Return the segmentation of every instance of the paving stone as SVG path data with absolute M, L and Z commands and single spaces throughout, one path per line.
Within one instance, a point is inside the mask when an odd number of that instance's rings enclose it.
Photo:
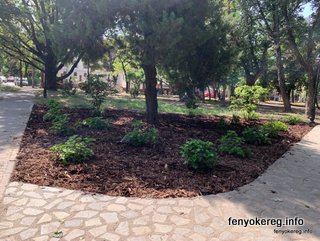
M 33 241 L 48 241 L 49 240 L 49 236 L 42 236 L 40 237 L 36 237 L 31 240 Z
M 127 221 L 123 222 L 119 223 L 119 224 L 115 230 L 116 233 L 122 236 L 128 236 L 129 234 L 129 225 Z
M 24 196 L 30 197 L 33 198 L 42 199 L 43 198 L 39 193 L 35 192 L 24 192 Z
M 157 211 L 157 212 L 162 213 L 169 214 L 173 213 L 173 211 L 171 207 L 169 206 L 162 206 L 158 208 Z
M 63 210 L 65 210 L 74 205 L 75 205 L 75 202 L 69 201 L 65 201 L 61 202 L 61 203 L 57 205 L 56 209 Z
M 103 234 L 104 232 L 105 234 L 107 230 L 107 226 L 99 226 L 101 227 L 97 227 L 89 229 L 89 233 L 90 232 L 92 236 L 97 237 Z
M 37 209 L 31 208 L 27 208 L 23 210 L 23 213 L 26 215 L 32 216 L 36 216 L 43 213 L 44 211 Z
M 82 203 L 91 203 L 95 202 L 95 199 L 91 196 L 93 195 L 84 195 L 78 200 Z
M 195 212 L 195 221 L 197 224 L 201 224 L 205 223 L 210 220 L 210 216 L 204 212 Z
M 128 199 L 124 197 L 118 197 L 115 199 L 115 203 L 118 204 L 126 204 L 128 201 Z
M 179 216 L 175 215 L 174 215 L 170 217 L 170 219 L 173 223 L 174 224 L 180 226 L 185 225 L 191 222 L 189 221 L 191 220 L 189 220 L 185 218 L 183 218 Z
M 71 194 L 70 194 L 64 198 L 67 200 L 69 200 L 74 201 L 81 196 L 81 193 L 79 192 L 75 192 Z
M 191 240 L 196 241 L 206 241 L 206 238 L 199 234 L 195 233 L 189 236 Z
M 11 228 L 7 230 L 2 230 L 0 233 L 0 238 L 10 237 L 11 236 L 17 234 L 26 229 L 26 227 L 17 227 L 15 228 Z
M 51 202 L 46 206 L 44 208 L 47 210 L 51 209 L 57 205 L 58 204 L 62 202 L 64 200 L 61 198 L 57 198 L 59 199 L 56 199 Z
M 31 226 L 36 219 L 36 217 L 24 217 L 26 218 L 22 218 L 20 224 L 28 226 Z
M 132 210 L 137 211 L 142 210 L 144 207 L 141 205 L 134 204 L 130 203 L 129 205 L 128 203 L 128 208 Z
M 41 199 L 34 199 L 32 197 L 27 205 L 29 207 L 41 207 L 47 204 L 47 202 L 45 200 Z
M 64 197 L 69 195 L 75 192 L 74 190 L 64 190 L 59 194 L 58 193 L 57 197 Z
M 71 219 L 73 220 L 68 220 L 64 222 L 64 226 L 68 228 L 77 227 L 81 226 L 82 225 L 84 221 L 80 219 Z M 84 225 L 88 227 L 90 225 Z
M 185 236 L 188 235 L 194 231 L 191 230 L 186 228 L 182 228 L 179 227 L 175 228 L 174 232 L 177 234 Z
M 152 217 L 152 221 L 158 223 L 162 223 L 166 221 L 167 217 L 167 215 L 163 215 L 158 213 L 154 213 L 154 215 Z
M 2 202 L 2 203 L 6 205 L 11 203 L 17 200 L 17 198 L 9 197 L 5 197 Z
M 89 204 L 88 203 L 88 208 L 93 210 L 100 211 L 104 210 L 106 206 L 106 204 L 101 202 L 94 202 Z
M 24 217 L 25 216 L 20 213 L 16 213 L 10 216 L 8 216 L 7 215 L 6 220 L 12 221 L 15 221 L 20 219 Z
M 129 210 L 130 211 L 126 211 L 119 214 L 127 219 L 132 219 L 138 217 L 140 214 L 139 213 L 135 211 Z
M 36 228 L 28 228 L 28 229 L 20 233 L 20 236 L 21 240 L 29 240 L 37 233 L 38 229 Z
M 65 212 L 53 212 L 53 214 L 57 219 L 62 220 L 66 219 L 69 215 L 70 216 L 71 215 Z
M 27 191 L 33 191 L 39 188 L 37 187 L 39 186 L 32 184 L 22 183 L 24 184 L 21 185 L 21 189 Z
M 75 229 L 71 231 L 64 237 L 64 240 L 68 241 L 75 240 L 82 240 L 79 238 L 85 234 L 85 231 L 79 229 Z
M 24 206 L 28 203 L 29 199 L 30 198 L 21 198 L 23 199 L 19 199 L 11 204 L 14 204 L 12 205 L 19 206 Z
M 151 229 L 149 227 L 145 226 L 140 226 L 142 227 L 136 227 L 132 228 L 132 232 L 133 231 L 135 235 L 145 235 L 151 232 Z
M 95 218 L 91 219 L 87 221 L 85 221 L 85 226 L 87 227 L 98 226 L 102 225 L 101 219 L 99 218 Z
M 0 222 L 0 229 L 7 229 L 12 228 L 14 224 L 11 222 Z
M 10 182 L 8 185 L 8 187 L 16 187 L 20 186 L 20 183 L 18 182 Z
M 111 204 L 107 206 L 107 210 L 109 211 L 113 211 L 118 212 L 125 211 L 126 209 L 127 208 L 123 205 L 117 204 Z
M 100 217 L 102 217 L 107 224 L 117 223 L 119 221 L 118 216 L 119 215 L 115 212 L 105 212 L 107 213 L 102 213 L 101 212 Z
M 58 229 L 60 225 L 60 223 L 58 222 L 50 222 L 52 223 L 42 224 L 41 227 L 41 232 L 40 230 L 41 235 L 52 234 L 57 231 L 58 231 Z
M 70 212 L 73 212 L 82 211 L 86 209 L 87 204 L 77 204 L 79 205 L 75 205 L 71 207 Z
M 23 208 L 19 207 L 12 206 L 8 207 L 6 214 L 8 216 L 12 214 L 18 213 L 19 212 L 23 210 Z
M 214 232 L 212 228 L 204 226 L 196 225 L 195 227 L 194 225 L 194 230 L 195 232 L 206 236 L 207 237 L 212 236 L 210 235 Z
M 118 241 L 120 240 L 120 236 L 113 233 L 106 233 L 100 236 L 100 238 L 101 238 L 105 241 Z
M 53 219 L 52 218 L 50 215 L 46 214 L 44 214 L 40 219 L 37 224 L 40 224 L 49 222 Z
M 148 216 L 143 216 L 139 218 L 134 220 L 133 223 L 135 225 L 140 225 L 138 226 L 142 225 L 143 226 L 148 224 L 150 220 L 150 217 Z
M 151 235 L 150 237 L 150 241 L 168 241 L 169 236 L 167 235 Z
M 77 218 L 91 218 L 98 214 L 98 212 L 96 211 L 92 211 L 89 210 L 85 211 L 81 211 L 77 213 L 74 217 Z
M 154 224 L 155 228 L 155 232 L 158 233 L 162 233 L 166 234 L 172 231 L 173 229 L 174 228 L 170 225 L 156 224 Z
M 12 195 L 13 195 L 17 192 L 17 188 L 13 187 L 10 187 L 6 189 L 5 194 L 5 195 L 9 195 L 7 196 Z

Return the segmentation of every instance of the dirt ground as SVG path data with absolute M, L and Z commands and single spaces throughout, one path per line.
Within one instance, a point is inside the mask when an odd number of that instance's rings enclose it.
M 247 126 L 262 124 L 264 121 L 222 126 L 218 124 L 220 117 L 213 116 L 207 117 L 192 117 L 176 114 L 160 114 L 160 124 L 157 128 L 160 139 L 155 145 L 142 147 L 133 147 L 120 142 L 122 138 L 131 128 L 132 120 L 144 120 L 143 114 L 137 112 L 125 110 L 105 110 L 104 118 L 113 120 L 113 128 L 101 131 L 93 130 L 83 127 L 77 130 L 78 135 L 92 137 L 96 139 L 93 149 L 95 154 L 93 158 L 84 163 L 63 165 L 58 162 L 56 156 L 48 150 L 53 145 L 64 141 L 68 138 L 53 134 L 50 128 L 50 123 L 43 121 L 43 116 L 46 112 L 46 108 L 38 105 L 34 107 L 24 136 L 15 171 L 12 177 L 12 181 L 20 181 L 47 186 L 53 186 L 111 195 L 115 196 L 160 198 L 177 197 L 191 197 L 230 191 L 251 182 L 265 171 L 270 165 L 284 154 L 289 149 L 291 145 L 299 141 L 312 128 L 307 125 L 295 125 L 289 126 L 289 131 L 272 140 L 272 145 L 264 146 L 245 145 L 254 153 L 249 157 L 243 159 L 228 155 L 220 155 L 218 164 L 213 170 L 195 171 L 186 165 L 180 153 L 180 148 L 187 140 L 194 138 L 211 141 L 218 147 L 218 139 L 229 130 L 234 130 L 239 133 Z M 63 109 L 71 117 L 70 126 L 74 126 L 77 121 L 89 117 L 89 111 L 85 109 Z M 231 121 L 226 118 L 227 124 Z

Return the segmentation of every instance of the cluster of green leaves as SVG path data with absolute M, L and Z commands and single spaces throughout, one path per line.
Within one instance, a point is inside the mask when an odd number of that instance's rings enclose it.
M 116 91 L 111 85 L 104 81 L 100 80 L 99 76 L 97 76 L 91 75 L 86 82 L 82 83 L 79 85 L 80 89 L 84 91 L 86 95 L 90 96 L 92 98 L 91 103 L 93 109 L 93 113 L 96 115 L 101 115 L 101 107 L 102 103 L 106 100 L 106 98 L 108 95 L 116 93 Z
M 59 144 L 55 145 L 49 149 L 59 156 L 60 163 L 64 164 L 75 163 L 79 163 L 83 162 L 87 160 L 94 155 L 94 153 L 90 146 L 95 140 L 91 138 L 83 138 L 76 135 L 75 135 L 69 138 L 66 142 Z
M 288 126 L 284 123 L 280 121 L 272 121 L 263 125 L 261 128 L 263 128 L 266 133 L 268 133 L 269 137 L 274 138 L 278 136 L 280 132 L 286 132 L 288 130 Z
M 54 121 L 55 118 L 57 118 L 57 116 L 62 115 L 62 108 L 61 104 L 57 101 L 52 99 L 50 99 L 47 104 L 48 108 L 48 110 L 46 114 L 44 115 L 43 120 L 48 121 Z
M 268 94 L 268 90 L 260 86 L 254 86 L 242 85 L 244 86 L 240 86 L 235 89 L 235 97 L 231 97 L 231 104 L 228 108 L 235 110 L 240 110 L 243 117 L 247 120 L 252 120 L 259 119 L 259 115 L 255 112 L 257 101 L 262 101 L 266 99 Z
M 238 136 L 238 134 L 234 131 L 228 131 L 226 135 L 222 136 L 219 141 L 220 141 L 219 150 L 222 153 L 228 154 L 243 158 L 249 156 L 251 152 L 243 147 L 244 141 L 244 139 L 243 138 Z
M 82 123 L 82 125 L 87 126 L 92 129 L 101 130 L 106 129 L 110 129 L 112 126 L 112 121 L 110 120 L 105 120 L 101 117 L 92 117 L 85 119 Z
M 227 123 L 224 118 L 221 117 L 217 123 L 217 127 L 220 129 L 226 129 L 227 125 Z
M 246 143 L 258 145 L 266 145 L 271 144 L 271 140 L 267 131 L 266 133 L 266 129 L 262 127 L 255 127 L 251 128 L 247 127 L 242 133 L 242 136 L 244 139 Z
M 241 121 L 240 116 L 234 114 L 232 115 L 231 124 L 235 125 L 239 125 Z
M 291 115 L 287 117 L 286 116 L 286 121 L 287 121 L 289 125 L 296 125 L 300 123 L 303 123 L 303 118 L 302 120 L 301 116 L 295 115 Z
M 181 154 L 184 159 L 185 159 L 185 163 L 189 165 L 194 169 L 202 169 L 207 168 L 211 169 L 216 165 L 218 160 L 218 156 L 217 152 L 214 147 L 212 142 L 199 140 L 200 139 L 193 139 L 191 140 L 186 142 L 181 148 Z
M 133 130 L 125 135 L 121 141 L 121 142 L 126 143 L 133 146 L 139 147 L 147 145 L 156 143 L 158 139 L 158 133 L 156 129 L 154 128 L 143 130 L 142 125 L 144 124 L 140 121 L 134 121 L 132 124 Z

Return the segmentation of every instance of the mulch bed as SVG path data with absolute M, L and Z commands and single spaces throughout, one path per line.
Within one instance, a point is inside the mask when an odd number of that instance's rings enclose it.
M 160 114 L 161 124 L 158 128 L 160 139 L 156 145 L 143 147 L 133 147 L 120 142 L 125 133 L 131 130 L 131 122 L 134 118 L 143 120 L 143 114 L 125 110 L 107 110 L 104 114 L 104 118 L 112 118 L 114 127 L 110 130 L 96 131 L 85 127 L 78 130 L 78 135 L 94 137 L 96 141 L 93 148 L 95 155 L 92 159 L 84 163 L 78 164 L 63 165 L 58 162 L 56 156 L 48 150 L 53 145 L 64 141 L 68 138 L 55 135 L 50 131 L 50 123 L 43 121 L 43 116 L 46 112 L 46 107 L 40 106 L 35 106 L 32 113 L 24 135 L 15 170 L 12 177 L 12 181 L 19 181 L 47 186 L 53 186 L 111 195 L 115 196 L 160 198 L 177 197 L 191 197 L 230 191 L 251 182 L 264 172 L 271 164 L 279 158 L 294 144 L 312 129 L 307 125 L 301 125 L 289 126 L 289 132 L 281 134 L 280 138 L 274 139 L 271 146 L 263 146 L 245 145 L 254 153 L 248 158 L 243 159 L 227 155 L 220 155 L 219 163 L 212 171 L 195 171 L 184 164 L 180 152 L 180 146 L 190 139 L 195 138 L 212 141 L 218 145 L 218 139 L 229 130 L 234 130 L 240 133 L 246 126 L 260 124 L 264 121 L 240 124 L 242 125 L 228 125 L 225 129 L 218 124 L 220 117 L 192 117 L 176 114 Z M 70 116 L 72 126 L 78 120 L 89 117 L 89 109 L 64 109 Z

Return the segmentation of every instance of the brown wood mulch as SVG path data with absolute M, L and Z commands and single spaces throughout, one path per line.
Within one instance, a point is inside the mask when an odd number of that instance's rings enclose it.
M 131 130 L 131 122 L 135 119 L 143 119 L 143 115 L 137 112 L 122 110 L 107 110 L 104 114 L 104 118 L 113 118 L 113 129 L 98 131 L 87 128 L 79 129 L 77 135 L 94 137 L 96 141 L 93 147 L 95 157 L 85 163 L 65 165 L 60 164 L 48 149 L 53 145 L 64 141 L 68 138 L 55 135 L 50 131 L 50 123 L 43 121 L 43 116 L 46 112 L 46 108 L 42 106 L 35 106 L 32 113 L 24 135 L 15 170 L 12 177 L 12 181 L 19 181 L 41 185 L 67 188 L 116 196 L 161 198 L 176 197 L 193 197 L 199 195 L 213 194 L 232 190 L 251 182 L 264 172 L 271 164 L 279 158 L 294 144 L 312 129 L 307 125 L 291 125 L 287 133 L 282 133 L 280 137 L 272 141 L 272 145 L 264 146 L 245 145 L 254 153 L 248 158 L 243 159 L 227 155 L 220 155 L 219 163 L 213 170 L 195 171 L 184 164 L 180 152 L 180 146 L 190 139 L 195 138 L 212 141 L 218 146 L 218 139 L 229 130 L 234 130 L 240 133 L 246 126 L 260 124 L 264 121 L 240 124 L 242 125 L 229 125 L 225 128 L 221 127 L 218 123 L 220 117 L 213 116 L 207 117 L 192 117 L 176 114 L 160 114 L 161 123 L 158 129 L 160 139 L 156 145 L 143 147 L 132 147 L 120 142 L 125 133 Z M 70 115 L 70 126 L 74 125 L 77 121 L 89 117 L 89 111 L 85 109 L 65 109 L 64 111 Z

